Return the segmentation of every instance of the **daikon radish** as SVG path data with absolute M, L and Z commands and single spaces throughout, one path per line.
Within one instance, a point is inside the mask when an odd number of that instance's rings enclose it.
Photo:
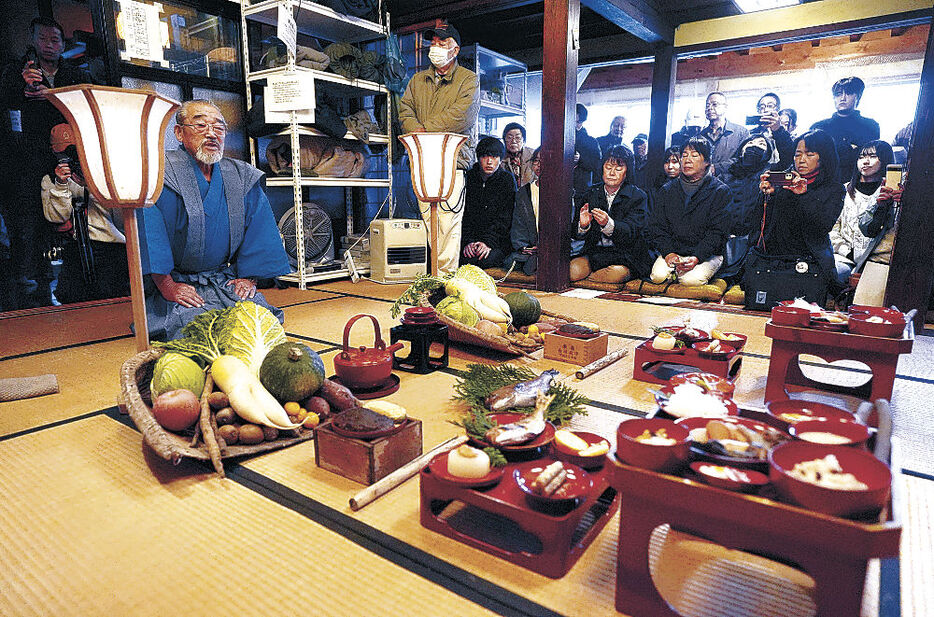
M 265 388 L 243 361 L 235 357 L 226 355 L 218 357 L 211 365 L 211 374 L 218 387 L 227 394 L 231 406 L 238 415 L 249 422 L 284 430 L 298 428 L 301 424 L 292 424 L 285 410 Z

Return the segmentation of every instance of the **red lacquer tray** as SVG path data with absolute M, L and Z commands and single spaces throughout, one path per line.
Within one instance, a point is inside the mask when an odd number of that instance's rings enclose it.
M 815 581 L 817 610 L 818 615 L 859 615 L 868 560 L 899 555 L 901 523 L 897 484 L 893 482 L 891 502 L 878 520 L 855 520 L 826 515 L 768 498 L 776 494 L 767 486 L 757 495 L 749 495 L 705 485 L 686 470 L 679 476 L 658 473 L 624 464 L 611 451 L 608 464 L 613 470 L 612 485 L 626 497 L 620 510 L 620 536 L 617 572 L 616 609 L 627 614 L 678 617 L 659 594 L 651 578 L 648 556 L 650 539 L 654 528 L 669 523 L 673 529 L 709 540 L 725 547 L 767 556 L 785 563 L 795 564 Z M 771 423 L 769 416 L 742 411 L 743 415 L 753 415 L 764 423 Z M 898 476 L 897 454 L 893 448 L 892 461 L 893 476 Z
M 579 500 L 553 504 L 538 504 L 521 490 L 514 478 L 516 471 L 521 474 L 534 467 L 544 467 L 556 459 L 549 454 L 544 457 L 528 461 L 508 463 L 500 483 L 488 488 L 467 488 L 441 479 L 427 466 L 420 471 L 420 521 L 424 527 L 551 578 L 559 578 L 568 572 L 618 509 L 620 502 L 619 494 L 610 484 L 612 464 L 586 471 L 594 485 Z
M 666 384 L 671 376 L 692 368 L 732 380 L 738 376 L 742 361 L 742 352 L 738 349 L 723 357 L 713 357 L 701 353 L 690 347 L 681 348 L 680 352 L 654 350 L 651 344 L 651 338 L 635 348 L 633 378 L 640 381 L 662 384 Z

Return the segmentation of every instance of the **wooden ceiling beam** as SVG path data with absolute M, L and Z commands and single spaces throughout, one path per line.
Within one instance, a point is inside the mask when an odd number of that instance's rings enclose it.
M 651 43 L 661 42 L 672 43 L 674 39 L 674 27 L 657 9 L 645 0 L 582 0 L 582 4 L 589 8 L 626 31 L 644 41 Z
M 392 12 L 393 29 L 398 32 L 403 33 L 414 31 L 413 26 L 418 26 L 425 22 L 439 18 L 443 18 L 453 22 L 461 18 L 473 18 L 492 13 L 509 10 L 535 3 L 541 0 L 459 0 L 455 1 L 427 4 L 418 10 L 407 13 L 399 12 Z

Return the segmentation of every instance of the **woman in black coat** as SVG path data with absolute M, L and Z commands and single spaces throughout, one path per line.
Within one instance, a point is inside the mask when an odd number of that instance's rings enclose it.
M 595 185 L 577 200 L 575 220 L 572 224 L 572 238 L 585 241 L 582 255 L 572 259 L 570 266 L 570 278 L 572 282 L 587 278 L 595 282 L 622 283 L 633 277 L 643 277 L 651 266 L 649 250 L 644 237 L 647 214 L 647 195 L 632 183 L 629 175 L 634 168 L 634 155 L 626 146 L 618 145 L 610 148 L 603 158 L 602 176 L 603 182 Z
M 734 155 L 734 163 L 727 169 L 716 175 L 732 190 L 732 201 L 729 207 L 731 222 L 724 257 L 724 262 L 717 274 L 718 277 L 728 279 L 735 277 L 740 273 L 749 247 L 749 235 L 759 229 L 759 221 L 755 219 L 758 206 L 763 202 L 764 198 L 759 189 L 760 175 L 770 168 L 769 162 L 776 145 L 772 140 L 760 134 L 755 134 L 743 141 Z
M 710 144 L 703 137 L 693 137 L 681 146 L 681 174 L 664 185 L 654 196 L 648 228 L 648 238 L 653 249 L 659 254 L 651 270 L 650 280 L 655 284 L 674 279 L 685 285 L 705 285 L 721 266 L 730 224 L 729 208 L 732 197 L 729 188 L 708 172 L 710 167 Z
M 756 233 L 755 247 L 767 255 L 787 255 L 814 259 L 829 289 L 838 283 L 829 233 L 842 210 L 845 190 L 839 179 L 839 163 L 833 138 L 826 131 L 814 130 L 801 136 L 796 143 L 793 182 L 786 186 L 773 186 L 767 173 L 760 176 L 760 190 L 769 197 L 764 206 L 758 206 L 756 219 L 760 221 L 760 232 Z

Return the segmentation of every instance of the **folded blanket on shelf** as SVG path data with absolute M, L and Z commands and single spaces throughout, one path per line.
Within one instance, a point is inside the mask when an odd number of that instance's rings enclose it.
M 301 136 L 299 141 L 301 173 L 306 176 L 316 176 L 350 178 L 364 176 L 367 170 L 369 152 L 366 145 L 327 137 L 319 137 Z M 281 175 L 292 175 L 291 144 L 288 136 L 277 136 L 271 140 L 267 148 L 267 159 L 274 174 Z

